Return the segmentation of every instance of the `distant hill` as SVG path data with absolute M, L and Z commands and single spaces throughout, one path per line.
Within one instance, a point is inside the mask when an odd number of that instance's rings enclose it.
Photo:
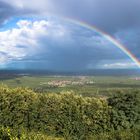
M 132 75 L 136 76 L 140 76 L 140 69 L 93 69 L 95 70 L 90 70 L 74 71 L 63 71 L 47 70 L 0 70 L 0 77 L 8 77 L 30 75 L 88 75 L 91 76 L 89 75 L 97 76 L 95 75 L 100 76 L 131 76 Z

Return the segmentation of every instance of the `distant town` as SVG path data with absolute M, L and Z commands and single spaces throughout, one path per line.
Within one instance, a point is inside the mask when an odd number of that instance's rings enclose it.
M 63 87 L 71 85 L 86 85 L 87 84 L 88 85 L 96 83 L 92 80 L 90 80 L 83 76 L 81 76 L 77 79 L 71 80 L 52 80 L 48 82 L 40 82 L 40 85 L 47 85 L 51 87 Z

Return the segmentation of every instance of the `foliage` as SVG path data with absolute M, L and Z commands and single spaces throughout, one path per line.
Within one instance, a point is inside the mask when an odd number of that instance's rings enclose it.
M 140 106 L 140 102 L 139 93 L 135 91 L 132 93 L 122 93 L 122 90 L 118 93 L 107 99 L 105 98 L 85 97 L 75 94 L 71 92 L 64 92 L 60 94 L 52 94 L 36 93 L 31 90 L 27 88 L 15 88 L 13 89 L 6 86 L 1 86 L 0 89 L 0 135 L 1 139 L 16 139 L 20 138 L 22 140 L 27 139 L 39 139 L 37 138 L 48 140 L 52 135 L 56 137 L 62 137 L 67 140 L 79 140 L 102 139 L 102 138 L 110 140 L 112 139 L 129 140 L 129 138 L 139 137 L 140 112 L 139 108 Z
M 39 132 L 35 132 L 31 131 L 32 132 L 27 132 L 26 130 L 22 129 L 22 132 L 15 132 L 15 130 L 8 127 L 5 127 L 1 126 L 0 129 L 0 139 L 5 140 L 65 140 L 62 138 L 57 138 L 53 136 L 49 136 L 45 134 Z
M 113 131 L 113 130 L 110 132 L 102 133 L 98 135 L 94 135 L 88 138 L 88 140 L 139 140 L 140 138 L 140 129 L 128 129 L 126 130 L 117 130 Z
M 110 98 L 108 99 L 108 103 L 112 108 L 113 109 L 111 113 L 111 124 L 112 124 L 114 129 L 122 129 L 120 128 L 129 129 L 135 127 L 139 127 L 140 123 L 140 93 L 139 93 L 136 91 L 125 93 L 124 94 L 121 90 L 120 93 L 114 95 Z

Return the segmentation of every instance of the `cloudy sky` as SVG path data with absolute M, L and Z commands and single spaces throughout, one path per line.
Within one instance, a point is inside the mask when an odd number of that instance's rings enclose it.
M 101 68 L 103 69 L 134 68 L 138 67 L 132 59 L 125 53 L 102 35 L 91 29 L 81 25 L 82 22 L 92 26 L 96 27 L 103 32 L 105 32 L 114 38 L 119 42 L 124 45 L 127 50 L 139 60 L 140 60 L 140 0 L 67 0 L 0 0 L 0 69 L 39 69 L 71 71 L 78 70 L 97 69 Z

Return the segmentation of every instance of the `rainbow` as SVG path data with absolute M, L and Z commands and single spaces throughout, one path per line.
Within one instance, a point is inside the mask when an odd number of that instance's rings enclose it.
M 134 55 L 121 43 L 110 35 L 103 31 L 97 28 L 97 27 L 84 22 L 78 21 L 73 19 L 67 18 L 63 18 L 66 20 L 74 24 L 76 24 L 91 30 L 104 37 L 105 38 L 117 47 L 129 57 L 136 65 L 136 67 L 137 65 L 139 69 L 140 67 L 140 61 L 134 56 L 136 55 Z

